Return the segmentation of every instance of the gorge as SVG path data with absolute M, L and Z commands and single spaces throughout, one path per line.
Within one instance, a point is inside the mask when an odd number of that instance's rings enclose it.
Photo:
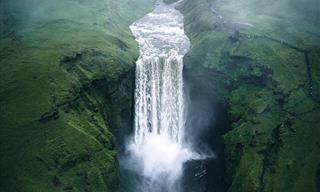
M 122 192 L 204 192 L 208 191 L 225 192 L 299 192 L 303 191 L 316 192 L 320 190 L 320 125 L 318 120 L 320 116 L 320 66 L 320 5 L 318 0 L 284 0 L 280 1 L 266 0 L 165 0 L 161 1 L 141 0 L 15 0 L 0 0 L 0 191 L 10 192 L 59 191 Z

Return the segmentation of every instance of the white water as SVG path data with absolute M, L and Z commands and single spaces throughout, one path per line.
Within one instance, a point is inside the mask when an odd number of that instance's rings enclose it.
M 145 179 L 139 190 L 148 192 L 161 191 L 178 191 L 177 183 L 182 174 L 183 168 L 183 163 L 189 160 L 200 158 L 198 154 L 194 152 L 184 144 L 185 112 L 185 106 L 183 88 L 183 58 L 190 46 L 190 42 L 184 32 L 183 18 L 182 14 L 171 5 L 167 5 L 158 0 L 154 10 L 130 26 L 130 28 L 134 35 L 139 45 L 140 55 L 136 64 L 135 112 L 135 129 L 134 136 L 128 146 L 128 149 L 132 157 L 131 163 L 134 168 Z

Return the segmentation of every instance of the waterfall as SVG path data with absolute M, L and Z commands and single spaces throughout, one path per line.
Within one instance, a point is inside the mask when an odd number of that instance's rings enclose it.
M 139 145 L 143 145 L 146 138 L 150 136 L 161 135 L 165 136 L 175 142 L 181 143 L 183 138 L 184 116 L 183 83 L 182 79 L 183 61 L 182 56 L 175 50 L 171 50 L 170 52 L 158 56 L 154 55 L 151 57 L 146 57 L 142 56 L 137 62 L 136 75 L 135 106 L 135 134 L 134 140 Z
M 128 147 L 133 159 L 131 163 L 142 177 L 144 181 L 138 190 L 147 192 L 166 191 L 172 191 L 177 192 L 179 187 L 177 183 L 182 173 L 183 167 L 183 163 L 189 160 L 198 158 L 198 155 L 185 145 L 184 140 L 185 114 L 185 106 L 183 88 L 183 58 L 190 46 L 190 42 L 184 32 L 183 17 L 181 13 L 174 8 L 174 4 L 170 5 L 165 4 L 161 1 L 158 1 L 153 11 L 131 25 L 130 28 L 136 39 L 139 45 L 140 55 L 136 63 L 135 114 L 135 126 L 134 135 Z

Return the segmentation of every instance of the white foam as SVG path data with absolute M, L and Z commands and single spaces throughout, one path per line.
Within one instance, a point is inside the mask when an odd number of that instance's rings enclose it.
M 142 145 L 132 142 L 129 146 L 129 150 L 140 160 L 143 165 L 143 169 L 142 171 L 144 176 L 155 180 L 159 178 L 164 175 L 169 176 L 169 180 L 173 181 L 181 176 L 183 163 L 188 160 L 200 158 L 200 156 L 189 149 L 182 146 L 178 143 L 174 141 L 168 136 L 166 135 L 151 134 L 146 137 Z

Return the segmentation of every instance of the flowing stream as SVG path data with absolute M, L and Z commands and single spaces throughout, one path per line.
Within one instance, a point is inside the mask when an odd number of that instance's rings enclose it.
M 183 57 L 187 52 L 190 46 L 190 42 L 184 32 L 183 16 L 179 11 L 175 9 L 175 4 L 168 5 L 158 0 L 153 11 L 131 25 L 130 28 L 134 35 L 139 45 L 140 55 L 136 63 L 135 113 L 135 126 L 134 135 L 127 146 L 130 156 L 127 165 L 139 175 L 141 179 L 136 191 L 147 192 L 175 192 L 179 191 L 179 180 L 182 175 L 184 162 L 193 159 L 199 159 L 200 155 L 192 151 L 184 141 L 185 115 L 185 109 L 183 81 Z

